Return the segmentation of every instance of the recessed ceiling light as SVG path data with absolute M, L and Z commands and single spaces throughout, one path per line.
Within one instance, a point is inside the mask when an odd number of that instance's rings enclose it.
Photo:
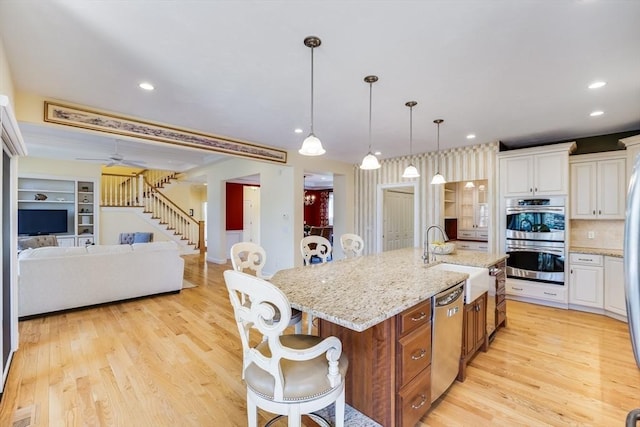
M 593 89 L 600 88 L 606 85 L 607 83 L 603 81 L 595 81 L 588 86 L 589 89 Z
M 474 134 L 469 134 L 465 137 L 468 139 L 475 139 L 476 137 L 476 135 Z
M 377 156 L 381 155 L 381 152 L 380 151 L 376 151 L 373 153 Z
M 150 83 L 146 82 L 143 82 L 139 84 L 139 86 L 140 88 L 145 90 L 150 91 L 154 90 L 154 86 Z
M 599 110 L 598 111 L 594 111 L 591 113 L 590 114 L 591 117 L 599 116 L 604 114 L 604 112 Z
M 299 134 L 303 132 L 303 130 L 301 128 L 297 128 L 293 131 L 298 134 Z

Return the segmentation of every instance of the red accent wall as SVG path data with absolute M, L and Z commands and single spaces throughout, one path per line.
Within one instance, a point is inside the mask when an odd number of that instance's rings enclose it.
M 328 197 L 329 190 L 307 190 L 307 194 L 311 195 L 315 195 L 316 198 L 314 204 L 307 206 L 306 204 L 304 207 L 304 220 L 306 225 L 311 226 L 326 226 L 322 222 L 322 210 L 326 208 L 326 204 L 321 202 Z
M 243 191 L 244 185 L 242 184 L 226 183 L 226 230 L 243 230 Z

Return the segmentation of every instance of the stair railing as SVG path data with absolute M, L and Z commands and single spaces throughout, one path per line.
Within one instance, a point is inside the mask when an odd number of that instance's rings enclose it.
M 186 240 L 188 244 L 195 245 L 203 254 L 206 249 L 204 245 L 204 221 L 198 221 L 193 218 L 159 190 L 166 183 L 175 178 L 176 173 L 169 171 L 152 171 L 148 170 L 136 175 L 112 174 L 106 173 L 102 174 L 101 189 L 101 206 L 110 207 L 143 207 L 146 213 L 150 213 L 153 218 L 158 220 L 182 240 Z
M 204 228 L 204 221 L 197 221 L 165 195 L 155 186 L 148 181 L 143 175 L 143 203 L 145 212 L 151 213 L 153 218 L 158 220 L 176 235 L 180 236 L 181 240 L 187 240 L 189 244 L 192 244 L 204 251 L 204 244 L 200 241 L 201 228 Z

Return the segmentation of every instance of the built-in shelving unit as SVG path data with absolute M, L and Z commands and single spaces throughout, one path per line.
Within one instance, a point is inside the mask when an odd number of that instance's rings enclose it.
M 445 210 L 444 214 L 446 219 L 457 218 L 457 187 L 456 183 L 446 183 L 444 187 L 444 202 Z
M 67 232 L 56 234 L 60 246 L 82 246 L 97 243 L 97 219 L 98 211 L 96 203 L 97 199 L 95 194 L 96 184 L 93 180 L 70 178 L 57 178 L 31 177 L 25 176 L 18 178 L 18 209 L 58 209 L 67 211 Z

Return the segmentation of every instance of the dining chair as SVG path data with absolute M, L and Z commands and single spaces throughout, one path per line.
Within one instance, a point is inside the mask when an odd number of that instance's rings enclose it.
M 300 427 L 302 414 L 307 415 L 322 426 L 330 427 L 329 423 L 321 417 L 312 413 L 335 403 L 335 426 L 344 427 L 345 397 L 345 376 L 348 366 L 347 357 L 343 354 L 341 341 L 336 337 L 321 338 L 317 336 L 300 334 L 282 335 L 289 322 L 291 309 L 288 299 L 280 289 L 263 279 L 233 270 L 228 270 L 223 273 L 243 347 L 243 358 L 242 377 L 247 387 L 247 414 L 249 427 L 257 427 L 257 408 L 282 416 L 288 416 L 288 427 Z M 261 333 L 267 339 L 261 340 L 253 338 L 251 334 Z M 248 303 L 242 303 L 242 295 Z
M 356 234 L 346 233 L 341 235 L 340 240 L 341 245 L 343 252 L 347 258 L 354 258 L 362 255 L 364 248 L 364 242 L 362 238 Z
M 262 272 L 262 270 L 266 262 L 266 251 L 258 244 L 251 242 L 240 242 L 235 244 L 231 247 L 230 254 L 232 265 L 234 270 L 242 272 L 248 269 L 253 271 L 257 278 L 266 279 Z M 296 309 L 291 309 L 291 316 L 289 326 L 294 326 L 296 335 L 302 333 L 302 312 Z M 242 302 L 245 303 L 244 299 Z
M 331 255 L 332 251 L 331 243 L 325 238 L 317 235 L 305 236 L 301 241 L 300 246 L 305 265 L 310 265 L 312 262 L 312 258 L 317 257 L 321 263 L 326 263 Z M 308 323 L 308 334 L 312 334 L 314 316 L 310 313 L 307 313 Z
M 303 238 L 300 243 L 300 247 L 305 265 L 311 264 L 312 258 L 315 257 L 319 259 L 323 263 L 327 262 L 331 256 L 332 250 L 332 246 L 328 239 L 318 235 L 310 235 Z

